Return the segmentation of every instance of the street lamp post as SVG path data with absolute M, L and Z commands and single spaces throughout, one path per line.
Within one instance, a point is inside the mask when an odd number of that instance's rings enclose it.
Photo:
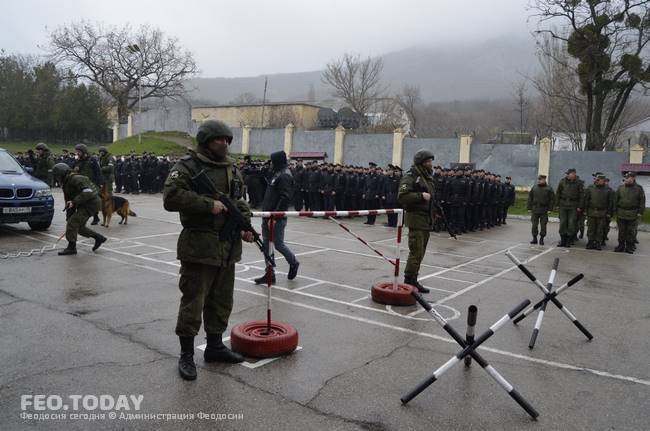
M 138 81 L 138 108 L 139 118 L 142 122 L 142 109 L 141 105 L 142 97 L 141 98 L 142 93 L 141 86 L 142 82 L 143 63 L 142 52 L 138 44 L 127 45 L 127 49 L 133 54 L 138 53 L 140 62 L 139 66 Z M 141 138 L 142 130 L 140 130 L 138 134 L 138 140 L 140 146 L 141 144 Z

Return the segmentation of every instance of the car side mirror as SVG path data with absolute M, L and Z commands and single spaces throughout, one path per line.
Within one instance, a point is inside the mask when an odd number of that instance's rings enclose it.
M 33 174 L 34 169 L 32 168 L 34 167 L 23 167 L 23 168 L 27 173 L 32 174 Z

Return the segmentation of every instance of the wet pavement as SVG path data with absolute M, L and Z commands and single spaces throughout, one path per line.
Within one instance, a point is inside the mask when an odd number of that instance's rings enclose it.
M 278 257 L 278 283 L 273 290 L 273 317 L 297 327 L 301 350 L 269 362 L 250 359 L 240 365 L 206 365 L 197 349 L 198 381 L 182 382 L 176 368 L 179 346 L 174 331 L 179 295 L 175 245 L 181 228 L 176 215 L 163 211 L 160 195 L 126 195 L 137 215 L 122 227 L 115 216 L 110 228 L 92 227 L 110 238 L 95 254 L 87 241 L 80 242 L 78 256 L 58 257 L 55 251 L 0 261 L 0 429 L 249 429 L 294 430 L 547 429 L 580 430 L 588 429 L 647 430 L 650 407 L 650 285 L 650 234 L 640 231 L 637 254 L 613 253 L 614 240 L 602 252 L 584 249 L 585 240 L 570 249 L 555 248 L 557 224 L 549 224 L 548 246 L 529 246 L 529 223 L 511 219 L 506 226 L 461 236 L 458 241 L 434 233 L 420 275 L 431 291 L 426 297 L 459 332 L 464 333 L 468 305 L 478 305 L 478 334 L 524 299 L 539 300 L 543 295 L 503 254 L 509 249 L 545 284 L 554 258 L 560 258 L 556 287 L 582 272 L 586 278 L 558 297 L 596 337 L 590 342 L 550 303 L 534 350 L 527 348 L 535 314 L 515 326 L 509 323 L 482 346 L 480 352 L 541 414 L 535 422 L 475 363 L 470 369 L 458 364 L 405 407 L 399 399 L 461 349 L 420 307 L 392 307 L 373 303 L 369 296 L 372 283 L 390 280 L 393 267 L 331 221 L 320 219 L 290 219 L 285 238 L 302 263 L 296 280 L 286 280 L 287 263 Z M 254 246 L 246 244 L 241 264 L 237 265 L 235 303 L 230 325 L 266 316 L 266 287 L 251 282 L 263 273 L 262 256 Z M 72 395 L 143 395 L 139 410 L 89 408 L 36 410 L 24 401 L 37 394 L 69 400 Z M 0 226 L 0 253 L 51 247 L 65 227 L 58 193 L 56 219 L 48 232 L 31 232 L 25 224 Z M 340 220 L 390 258 L 395 255 L 395 230 L 382 226 L 386 217 L 379 217 L 375 226 L 363 225 L 363 219 Z

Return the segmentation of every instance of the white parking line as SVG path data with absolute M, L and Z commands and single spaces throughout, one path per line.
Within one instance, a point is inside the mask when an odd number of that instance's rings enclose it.
M 301 256 L 319 253 L 331 250 L 328 248 L 324 248 L 322 249 L 318 249 L 300 253 L 293 254 L 296 256 Z M 266 262 L 264 261 L 266 260 L 263 259 L 244 263 L 245 265 L 249 265 Z M 279 260 L 285 259 L 284 256 L 283 256 L 278 253 L 279 254 L 275 256 L 276 261 Z
M 292 291 L 296 292 L 297 291 L 301 291 L 311 287 L 324 284 L 325 283 L 321 281 L 317 281 L 309 284 L 292 290 Z
M 543 365 L 550 367 L 581 372 L 587 372 L 597 376 L 635 383 L 650 386 L 650 380 L 646 380 L 631 376 L 616 374 L 605 371 L 527 356 L 525 355 L 485 346 L 478 346 L 479 350 L 495 353 L 503 356 Z M 430 333 L 422 332 L 361 317 L 338 312 L 282 298 L 275 297 L 273 301 L 284 303 L 330 315 L 389 329 L 433 339 L 455 345 L 457 344 L 455 340 Z M 134 263 L 130 261 L 126 261 L 95 253 L 88 253 L 89 256 L 105 259 L 167 275 L 178 277 L 178 273 L 173 273 L 144 265 Z M 236 291 L 264 298 L 266 298 L 266 294 L 251 291 L 247 289 L 235 288 Z M 51 243 L 31 237 L 29 237 L 37 241 L 45 243 Z M 39 232 L 38 233 L 50 237 L 56 236 Z M 133 257 L 143 257 L 135 255 Z
M 480 261 L 489 257 L 497 255 L 503 253 L 509 249 L 513 249 L 517 247 L 517 245 L 506 248 L 493 253 L 478 257 L 468 262 L 462 263 L 431 274 L 429 274 L 419 278 L 420 281 L 460 268 L 474 262 Z

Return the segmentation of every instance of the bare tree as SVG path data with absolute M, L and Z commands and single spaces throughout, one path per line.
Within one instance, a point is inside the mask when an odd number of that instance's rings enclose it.
M 364 60 L 358 55 L 346 54 L 341 58 L 328 63 L 322 77 L 322 82 L 334 88 L 333 95 L 343 100 L 356 112 L 361 115 L 364 119 L 374 101 L 380 98 L 385 89 L 381 81 L 381 74 L 384 66 L 381 57 L 373 60 L 369 57 Z
M 411 136 L 417 136 L 417 122 L 420 106 L 422 105 L 421 92 L 418 86 L 405 85 L 396 97 L 397 102 L 402 108 L 409 119 Z
M 198 71 L 196 64 L 191 53 L 182 49 L 176 38 L 166 37 L 160 30 L 141 25 L 136 32 L 128 25 L 118 28 L 106 28 L 100 24 L 93 24 L 83 21 L 55 29 L 50 35 L 48 51 L 51 59 L 60 65 L 69 69 L 76 77 L 85 79 L 96 84 L 114 100 L 117 106 L 119 121 L 123 124 L 127 119 L 129 110 L 133 109 L 138 102 L 138 87 L 141 86 L 141 99 L 164 97 L 174 98 L 184 93 L 183 81 Z
M 586 102 L 583 131 L 586 135 L 585 150 L 601 150 L 612 146 L 610 138 L 635 90 L 648 90 L 650 86 L 650 66 L 648 59 L 650 36 L 650 0 L 534 0 L 535 17 L 539 18 L 539 36 L 545 35 L 564 44 L 571 60 L 568 64 L 579 85 L 580 95 Z M 562 26 L 557 29 L 549 25 Z
M 284 106 L 280 105 L 278 106 L 273 106 L 269 111 L 269 115 L 268 119 L 265 123 L 264 127 L 275 128 L 284 128 L 290 123 L 298 127 L 302 127 L 302 123 L 299 119 L 294 110 L 292 106 Z

